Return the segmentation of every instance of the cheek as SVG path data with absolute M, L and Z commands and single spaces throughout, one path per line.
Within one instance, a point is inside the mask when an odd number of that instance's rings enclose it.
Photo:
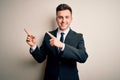
M 58 26 L 62 25 L 61 24 L 61 21 L 59 20 L 56 21 Z
M 71 18 L 70 20 L 68 20 L 69 25 L 72 21 Z
M 62 20 L 57 20 L 57 23 L 60 24 L 61 24 Z

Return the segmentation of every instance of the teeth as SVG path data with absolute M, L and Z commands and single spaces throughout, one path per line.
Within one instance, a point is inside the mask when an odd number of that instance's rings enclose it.
M 65 25 L 67 24 L 63 24 L 61 25 Z

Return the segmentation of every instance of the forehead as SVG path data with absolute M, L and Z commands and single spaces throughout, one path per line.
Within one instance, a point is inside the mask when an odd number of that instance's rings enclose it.
M 60 10 L 62 11 L 58 11 L 56 15 L 59 16 L 71 16 L 71 12 L 68 10 Z

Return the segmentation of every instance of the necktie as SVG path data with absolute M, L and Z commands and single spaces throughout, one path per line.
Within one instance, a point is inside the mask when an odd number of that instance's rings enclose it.
M 64 40 L 64 35 L 63 37 L 64 33 L 62 31 L 61 34 L 60 41 L 63 42 Z
M 60 39 L 61 42 L 65 41 L 64 40 L 64 35 L 63 37 L 64 33 L 62 31 Z M 58 51 L 58 55 L 61 51 L 61 50 L 59 47 Z
M 63 37 L 64 33 L 62 31 L 61 34 L 60 41 L 63 42 L 64 40 L 64 35 Z M 58 53 L 60 56 L 61 49 L 58 49 Z M 60 80 L 60 77 L 58 75 L 58 80 Z

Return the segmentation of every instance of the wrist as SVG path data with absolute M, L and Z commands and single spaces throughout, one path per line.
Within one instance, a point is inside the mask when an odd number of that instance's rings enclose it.
M 64 51 L 65 45 L 65 43 L 63 43 L 61 50 L 62 51 Z
M 36 45 L 32 46 L 29 47 L 33 49 L 33 50 L 38 46 Z
M 64 47 L 64 43 L 61 43 L 59 48 L 62 49 Z

